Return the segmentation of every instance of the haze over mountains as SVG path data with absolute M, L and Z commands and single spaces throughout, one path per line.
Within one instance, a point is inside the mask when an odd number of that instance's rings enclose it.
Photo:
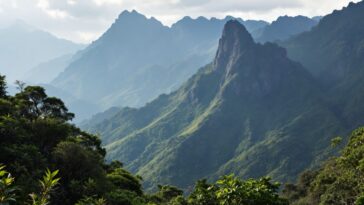
M 83 119 L 97 112 L 114 106 L 123 107 L 121 106 L 139 107 L 152 100 L 162 93 L 168 93 L 176 89 L 200 68 L 212 60 L 217 47 L 217 43 L 224 24 L 233 17 L 228 16 L 224 19 L 208 19 L 201 17 L 194 19 L 186 17 L 177 22 L 170 27 L 165 26 L 157 20 L 153 18 L 148 19 L 143 15 L 135 11 L 124 11 L 107 31 L 80 54 L 76 60 L 71 61 L 64 71 L 51 82 L 52 86 L 72 95 L 76 99 L 90 103 L 98 109 L 81 112 L 70 105 L 71 110 Z M 263 21 L 246 20 L 238 19 L 257 39 L 268 27 L 268 23 Z M 296 27 L 292 26 L 298 17 L 286 17 L 290 23 L 284 29 L 288 33 L 273 39 L 282 40 L 300 32 Z M 302 28 L 301 32 L 306 31 L 308 26 Z
M 302 66 L 289 60 L 284 49 L 270 43 L 264 45 L 256 44 L 245 28 L 236 21 L 229 21 L 225 27 L 214 62 L 200 70 L 177 91 L 169 95 L 163 95 L 140 109 L 125 109 L 93 128 L 100 133 L 107 148 L 109 159 L 118 159 L 128 164 L 129 169 L 142 175 L 148 185 L 159 183 L 174 184 L 185 188 L 198 178 L 212 177 L 231 172 L 244 176 L 255 177 L 265 174 L 284 180 L 291 179 L 314 160 L 312 153 L 317 153 L 326 146 L 323 142 L 313 146 L 310 142 L 315 141 L 316 133 L 324 131 L 321 141 L 325 142 L 335 133 L 332 127 L 339 130 L 341 125 L 336 117 L 325 103 L 313 78 Z M 326 126 L 315 127 L 317 121 L 330 121 Z M 300 133 L 303 126 L 311 132 Z M 300 160 L 300 165 L 296 166 L 296 160 Z M 307 154 L 301 154 L 305 149 Z
M 47 88 L 49 94 L 57 96 L 64 99 L 70 110 L 77 114 L 76 123 L 86 119 L 94 114 L 114 106 L 119 107 L 127 106 L 134 107 L 139 107 L 152 100 L 162 93 L 168 93 L 175 90 L 201 67 L 206 65 L 212 60 L 217 47 L 217 43 L 224 24 L 235 17 L 228 16 L 222 19 L 200 17 L 196 19 L 185 17 L 168 28 L 154 18 L 149 19 L 135 11 L 123 11 L 113 25 L 97 40 L 81 51 L 84 46 L 54 37 L 50 34 L 36 29 L 21 21 L 1 30 L 3 51 L 0 59 L 1 72 L 7 74 L 9 83 L 9 92 L 13 93 L 17 90 L 11 84 L 16 80 L 21 80 L 29 84 L 39 84 Z M 313 26 L 315 21 L 305 17 L 286 17 L 279 18 L 270 25 L 264 21 L 236 19 L 244 24 L 253 37 L 261 41 L 277 41 L 286 39 L 298 33 L 308 30 L 309 26 Z M 301 21 L 305 21 L 308 25 L 297 28 Z M 271 35 L 271 39 L 264 39 Z
M 18 20 L 13 24 L 5 28 L 0 28 L 0 73 L 7 75 L 8 82 L 12 83 L 16 80 L 24 80 L 24 75 L 31 69 L 39 64 L 67 54 L 72 54 L 84 47 L 84 45 L 78 44 L 62 39 L 57 38 L 49 33 L 40 30 L 28 25 L 22 21 Z M 47 73 L 44 73 L 44 77 L 46 77 Z
M 262 29 L 262 32 L 257 39 L 257 41 L 262 42 L 266 42 L 270 41 L 270 42 L 286 40 L 287 39 L 303 32 L 311 30 L 311 28 L 318 24 L 319 20 L 320 19 L 314 18 L 313 19 L 303 16 L 290 17 L 288 16 L 283 16 L 278 18 L 278 19 Z
M 234 173 L 242 177 L 254 177 L 269 175 L 284 181 L 295 179 L 298 173 L 309 167 L 316 165 L 330 153 L 329 147 L 331 137 L 344 134 L 364 123 L 364 113 L 362 89 L 364 63 L 363 58 L 364 27 L 361 22 L 364 17 L 364 2 L 359 2 L 326 16 L 310 31 L 305 32 L 279 43 L 288 50 L 271 43 L 257 44 L 247 30 L 237 21 L 229 21 L 225 26 L 215 59 L 212 63 L 202 68 L 176 91 L 166 95 L 161 95 L 157 99 L 138 109 L 132 108 L 125 108 L 113 115 L 111 111 L 99 115 L 83 126 L 89 130 L 100 133 L 108 151 L 108 158 L 121 160 L 127 164 L 129 169 L 143 176 L 148 187 L 160 183 L 170 183 L 187 188 L 196 179 L 206 177 L 213 179 L 223 174 Z
M 364 23 L 362 20 L 364 17 L 364 1 L 357 3 L 350 3 L 346 8 L 341 11 L 335 11 L 330 15 L 323 18 L 320 22 L 319 26 L 314 28 L 311 32 L 304 33 L 281 44 L 286 47 L 290 58 L 299 62 L 307 68 L 318 80 L 325 92 L 329 97 L 330 101 L 336 104 L 335 111 L 341 116 L 345 123 L 353 128 L 364 124 L 364 106 L 362 102 L 364 98 L 362 94 L 364 73 L 362 68 L 364 67 Z
M 200 67 L 210 62 L 213 57 L 216 47 L 216 43 L 225 22 L 232 17 L 228 17 L 222 20 L 214 19 L 209 20 L 202 17 L 195 19 L 186 17 L 176 23 L 170 28 L 163 25 L 154 18 L 149 19 L 135 11 L 130 12 L 124 11 L 107 32 L 85 50 L 80 58 L 69 65 L 62 74 L 57 77 L 52 83 L 54 86 L 74 94 L 77 98 L 92 102 L 99 105 L 101 109 L 106 109 L 112 106 L 125 106 L 138 107 L 153 99 L 161 93 L 167 93 L 174 90 Z M 266 25 L 266 22 L 258 21 L 248 21 L 247 24 L 251 30 L 258 29 Z
M 61 56 L 39 64 L 32 68 L 28 71 L 25 74 L 22 78 L 25 82 L 28 82 L 34 84 L 40 84 L 49 83 L 61 73 L 72 61 L 73 54 L 66 54 Z
M 187 16 L 168 27 L 153 17 L 149 18 L 135 11 L 123 11 L 104 34 L 87 46 L 57 38 L 49 33 L 32 27 L 21 21 L 0 30 L 0 191 L 0 204 L 79 205 L 279 205 L 364 205 L 364 126 L 364 66 L 364 0 L 320 17 L 282 16 L 271 23 L 228 16 L 222 19 L 199 17 L 195 19 Z M 58 2 L 40 1 L 23 3 L 65 23 L 82 18 L 75 15 L 87 15 L 95 29 L 105 16 L 95 18 L 94 14 L 120 1 L 107 2 L 108 6 L 100 2 L 76 1 Z M 274 5 L 257 3 L 272 12 L 304 10 L 315 14 L 314 8 L 300 1 L 301 5 L 276 9 Z M 14 11 L 0 2 L 0 14 L 7 20 L 7 14 L 20 13 L 20 1 L 10 5 Z M 236 5 L 249 2 L 235 0 L 214 5 L 239 10 Z M 209 10 L 212 2 L 204 2 L 200 8 Z M 318 9 L 327 3 L 311 5 Z M 67 32 L 69 28 L 61 28 L 61 33 Z M 79 30 L 87 31 L 81 28 L 75 29 L 74 36 Z M 52 10 L 62 6 L 65 10 Z

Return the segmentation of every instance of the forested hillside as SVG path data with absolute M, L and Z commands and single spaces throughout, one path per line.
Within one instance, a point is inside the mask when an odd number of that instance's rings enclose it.
M 13 96 L 7 95 L 5 77 L 0 75 L 0 197 L 0 205 L 22 205 L 26 204 L 39 205 L 151 205 L 222 204 L 275 204 L 279 205 L 286 204 L 286 200 L 279 197 L 278 192 L 279 184 L 271 182 L 269 178 L 243 181 L 232 176 L 223 177 L 215 184 L 209 184 L 204 180 L 197 182 L 196 187 L 188 198 L 183 197 L 183 191 L 173 186 L 159 186 L 159 191 L 152 194 L 144 193 L 141 185 L 142 177 L 133 175 L 124 169 L 122 163 L 116 161 L 106 164 L 104 159 L 105 151 L 100 145 L 100 141 L 97 136 L 89 135 L 68 122 L 75 116 L 69 112 L 60 99 L 47 96 L 43 88 L 38 86 L 19 87 L 20 92 Z
M 146 187 L 151 187 L 159 183 L 171 183 L 185 188 L 192 185 L 195 180 L 206 177 L 212 180 L 223 174 L 233 173 L 243 177 L 260 177 L 268 174 L 280 180 L 293 180 L 303 170 L 319 160 L 333 135 L 342 133 L 346 129 L 325 100 L 325 95 L 311 75 L 300 65 L 288 59 L 285 50 L 272 43 L 256 44 L 243 25 L 236 21 L 229 21 L 225 27 L 214 62 L 202 69 L 175 92 L 169 95 L 163 95 L 140 109 L 125 108 L 115 115 L 91 128 L 100 133 L 108 151 L 108 159 L 117 159 L 125 162 L 130 170 L 144 176 Z
M 186 17 L 168 27 L 153 17 L 147 17 L 135 11 L 124 11 L 101 37 L 74 55 L 62 55 L 81 46 L 62 40 L 23 24 L 0 30 L 0 45 L 4 46 L 0 53 L 0 63 L 14 61 L 13 54 L 19 47 L 21 52 L 34 52 L 32 59 L 17 58 L 8 85 L 5 75 L 0 74 L 0 205 L 259 205 L 364 205 L 364 126 L 364 35 L 364 1 L 359 1 L 322 17 L 282 16 L 270 24 L 264 21 L 245 20 L 228 16 L 223 19 L 200 17 L 196 18 Z M 40 84 L 33 86 L 19 80 L 12 86 L 13 74 L 29 66 L 35 68 L 25 75 Z M 63 53 L 58 57 L 34 67 L 33 63 L 56 54 Z M 91 119 L 82 122 L 79 127 L 75 123 L 92 115 Z M 79 2 L 67 1 L 70 8 Z M 43 11 L 52 8 L 45 2 Z M 77 119 L 73 109 L 79 114 Z M 101 110 L 107 111 L 93 115 Z
M 21 87 L 19 93 L 14 96 L 7 95 L 4 76 L 0 76 L 0 152 L 0 204 L 5 205 L 45 205 L 49 204 L 56 205 L 239 205 L 243 204 L 250 205 L 317 205 L 321 204 L 334 205 L 349 204 L 364 205 L 364 171 L 363 167 L 364 151 L 364 128 L 359 128 L 352 133 L 348 144 L 341 152 L 340 156 L 329 159 L 317 170 L 305 171 L 300 177 L 297 184 L 286 184 L 281 195 L 278 191 L 281 184 L 272 181 L 269 177 L 243 180 L 233 175 L 221 176 L 215 183 L 204 179 L 197 180 L 194 186 L 189 189 L 187 195 L 179 188 L 168 185 L 158 185 L 158 190 L 153 193 L 144 192 L 141 184 L 143 180 L 141 176 L 134 176 L 124 169 L 122 163 L 115 161 L 106 164 L 104 160 L 105 150 L 100 147 L 100 141 L 97 137 L 84 132 L 68 122 L 73 116 L 59 99 L 47 96 L 42 87 L 33 86 Z M 341 138 L 333 138 L 331 149 L 336 149 L 341 142 Z
M 327 148 L 331 137 L 345 134 L 364 123 L 360 91 L 362 87 L 362 59 L 361 45 L 364 35 L 357 23 L 353 23 L 352 19 L 362 19 L 364 12 L 362 1 L 325 16 L 315 28 L 281 44 L 288 49 L 288 58 L 285 50 L 272 43 L 257 44 L 242 25 L 228 23 L 225 27 L 214 62 L 203 68 L 174 93 L 163 95 L 140 109 L 126 108 L 113 115 L 99 115 L 97 123 L 86 124 L 82 127 L 96 133 L 100 133 L 108 151 L 107 158 L 121 160 L 127 163 L 130 170 L 144 176 L 146 186 L 152 186 L 158 183 L 172 183 L 182 187 L 188 187 L 197 179 L 203 177 L 215 179 L 220 175 L 232 172 L 243 177 L 257 177 L 269 174 L 279 180 L 288 181 L 294 180 L 299 173 L 308 167 L 314 166 L 331 154 Z M 299 61 L 304 65 L 291 61 L 289 57 Z

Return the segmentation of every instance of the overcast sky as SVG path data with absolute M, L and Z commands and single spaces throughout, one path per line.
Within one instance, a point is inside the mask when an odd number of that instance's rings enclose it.
M 170 25 L 182 17 L 188 15 L 194 17 L 202 16 L 222 18 L 227 15 L 231 15 L 245 19 L 260 19 L 268 21 L 272 21 L 281 15 L 291 15 L 289 16 L 301 15 L 312 16 L 329 14 L 335 9 L 340 9 L 348 4 L 351 0 L 0 0 L 0 27 L 4 27 L 15 19 L 19 19 L 23 20 L 29 24 L 50 32 L 59 37 L 65 38 L 77 42 L 88 43 L 98 38 L 112 23 L 121 11 L 134 9 L 148 17 L 153 16 L 161 21 L 166 25 Z M 360 0 L 354 0 L 355 3 Z

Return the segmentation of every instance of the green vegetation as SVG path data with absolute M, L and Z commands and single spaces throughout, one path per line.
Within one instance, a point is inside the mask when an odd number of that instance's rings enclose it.
M 267 175 L 284 182 L 295 180 L 298 174 L 308 167 L 316 165 L 333 151 L 328 149 L 332 136 L 345 134 L 347 130 L 346 125 L 326 100 L 326 97 L 312 76 L 300 65 L 287 58 L 285 49 L 271 43 L 262 45 L 255 43 L 250 35 L 242 25 L 233 21 L 226 24 L 216 58 L 213 63 L 201 69 L 177 91 L 167 95 L 163 95 L 141 108 L 125 108 L 111 117 L 106 113 L 107 119 L 83 125 L 84 129 L 100 133 L 107 152 L 106 159 L 124 161 L 127 169 L 144 177 L 143 185 L 151 190 L 156 189 L 155 184 L 172 184 L 185 189 L 193 185 L 196 180 L 204 178 L 214 182 L 220 176 L 232 173 L 243 178 L 258 178 Z
M 13 188 L 14 178 L 5 170 L 5 166 L 1 165 L 0 166 L 0 204 L 2 204 L 6 205 L 13 201 L 15 201 L 15 193 L 16 189 Z
M 90 130 L 102 132 L 108 155 L 101 145 L 101 141 L 97 136 L 84 132 L 69 122 L 74 118 L 60 99 L 47 96 L 44 89 L 38 86 L 26 86 L 19 82 L 19 93 L 10 97 L 6 92 L 5 77 L 0 76 L 0 163 L 5 165 L 0 166 L 0 204 L 20 204 L 111 205 L 285 205 L 289 203 L 296 205 L 364 205 L 364 128 L 358 128 L 349 138 L 331 137 L 346 134 L 355 126 L 364 124 L 363 109 L 364 94 L 362 95 L 363 82 L 364 26 L 356 26 L 363 18 L 364 1 L 349 6 L 326 17 L 313 30 L 286 42 L 290 55 L 300 58 L 310 58 L 306 65 L 311 74 L 300 65 L 288 59 L 286 50 L 272 43 L 256 44 L 245 28 L 236 21 L 230 21 L 226 24 L 216 57 L 213 63 L 201 69 L 178 90 L 168 95 L 162 95 L 142 108 L 124 108 L 113 116 L 110 112 L 99 115 L 96 122 L 89 122 Z M 264 175 L 272 176 L 275 180 L 292 181 L 304 170 L 313 167 L 321 168 L 302 173 L 296 184 L 287 184 L 283 191 L 284 200 L 278 193 L 279 185 Z M 325 161 L 328 157 L 337 154 L 342 142 L 350 141 L 338 156 Z M 151 192 L 144 192 L 142 183 Z M 188 191 L 188 196 L 177 186 Z M 119 160 L 126 163 L 126 169 L 120 161 L 112 161 Z M 311 54 L 321 56 L 314 59 Z M 298 38 L 301 44 L 295 44 Z M 131 170 L 136 176 L 126 170 Z
M 39 194 L 32 193 L 30 196 L 32 200 L 32 205 L 46 205 L 50 203 L 50 194 L 54 189 L 55 186 L 58 185 L 60 178 L 56 178 L 57 173 L 58 175 L 58 170 L 53 172 L 47 169 L 43 178 L 40 182 L 41 188 L 41 190 Z
M 145 186 L 152 189 L 156 183 L 173 184 L 186 189 L 201 177 L 214 181 L 220 176 L 232 173 L 243 178 L 269 176 L 284 182 L 293 181 L 305 169 L 318 166 L 324 160 L 336 153 L 339 149 L 330 149 L 329 145 L 338 146 L 341 140 L 337 138 L 331 141 L 332 136 L 345 136 L 352 130 L 364 124 L 364 97 L 363 93 L 364 81 L 364 20 L 364 1 L 360 1 L 326 16 L 311 30 L 294 37 L 290 40 L 281 43 L 285 49 L 271 43 L 262 45 L 254 43 L 251 37 L 241 25 L 225 27 L 215 59 L 213 63 L 201 69 L 177 91 L 167 95 L 163 95 L 139 109 L 124 108 L 112 117 L 106 113 L 96 120 L 84 125 L 83 128 L 101 134 L 109 160 L 119 160 L 125 162 L 129 170 L 143 176 Z M 289 58 L 301 63 L 304 67 Z M 343 143 L 349 139 L 343 138 Z
M 315 77 L 327 96 L 328 102 L 333 105 L 332 109 L 349 128 L 347 130 L 352 130 L 364 124 L 364 116 L 362 113 L 364 109 L 362 89 L 364 85 L 363 79 L 364 75 L 363 69 L 364 65 L 364 21 L 361 20 L 364 18 L 364 1 L 360 1 L 356 3 L 351 3 L 346 7 L 339 11 L 337 10 L 321 19 L 320 23 L 309 32 L 303 33 L 285 42 L 280 43 L 287 49 L 289 58 L 301 63 Z
M 84 132 L 68 122 L 73 116 L 59 99 L 47 96 L 43 88 L 36 86 L 21 86 L 19 93 L 14 96 L 7 96 L 5 78 L 1 76 L 0 84 L 2 95 L 0 99 L 0 139 L 0 162 L 6 164 L 0 166 L 0 205 L 7 205 L 27 204 L 38 205 L 56 204 L 69 205 L 188 205 L 208 205 L 212 204 L 225 205 L 241 204 L 242 203 L 259 205 L 274 204 L 287 204 L 278 195 L 279 184 L 270 182 L 269 177 L 256 180 L 251 179 L 244 181 L 232 176 L 223 177 L 214 184 L 208 184 L 206 180 L 199 180 L 189 197 L 184 197 L 182 190 L 172 186 L 159 186 L 159 191 L 153 194 L 148 194 L 143 191 L 141 184 L 142 178 L 131 174 L 123 168 L 123 164 L 117 161 L 106 164 L 104 159 L 105 151 L 100 146 L 100 141 L 97 137 Z M 56 171 L 50 171 L 48 167 Z
M 63 102 L 59 99 L 47 96 L 44 89 L 38 86 L 19 86 L 20 92 L 13 96 L 7 95 L 5 77 L 0 76 L 0 163 L 7 166 L 0 166 L 0 194 L 1 204 L 32 204 L 36 205 L 53 204 L 74 204 L 79 201 L 91 198 L 113 200 L 118 197 L 130 195 L 142 196 L 140 178 L 135 177 L 122 168 L 122 164 L 117 162 L 106 164 L 104 159 L 105 150 L 100 147 L 101 142 L 98 137 L 84 132 L 69 122 L 75 116 L 68 111 Z M 44 170 L 47 170 L 39 185 L 38 180 L 42 177 Z M 54 172 L 46 169 L 59 170 Z M 109 204 L 121 204 L 117 202 Z
M 68 164 L 68 170 L 64 169 L 62 163 L 55 161 L 51 166 L 63 168 L 52 172 L 47 169 L 40 182 L 32 181 L 26 185 L 17 179 L 24 179 L 31 173 L 22 171 L 15 178 L 7 171 L 4 165 L 0 166 L 0 205 L 26 204 L 37 205 L 57 204 L 92 205 L 244 205 L 342 205 L 346 204 L 363 205 L 364 199 L 364 126 L 352 132 L 348 143 L 339 156 L 330 158 L 318 170 L 305 172 L 301 174 L 296 184 L 286 184 L 281 196 L 278 191 L 281 184 L 272 181 L 268 176 L 258 179 L 252 179 L 242 180 L 232 175 L 223 176 L 214 183 L 209 183 L 206 179 L 198 180 L 188 196 L 185 196 L 183 191 L 174 186 L 164 185 L 158 185 L 158 191 L 152 194 L 144 193 L 140 184 L 141 176 L 134 176 L 122 168 L 122 164 L 116 160 L 109 164 L 105 164 L 100 168 L 96 161 L 88 161 L 96 155 L 91 156 L 80 154 L 75 151 L 83 148 L 77 146 L 72 147 L 69 151 L 75 161 Z M 86 181 L 81 181 L 79 173 L 71 166 L 77 166 L 80 171 L 93 178 L 89 177 Z M 332 140 L 335 145 L 340 141 L 341 137 L 337 137 Z M 28 195 L 25 191 L 30 189 L 38 190 Z M 86 145 L 82 140 L 72 145 Z M 65 183 L 72 179 L 68 188 Z M 71 194 L 65 195 L 65 192 L 76 194 L 78 192 L 77 196 Z M 59 146 L 54 146 L 54 150 L 60 149 Z M 73 196 L 74 201 L 66 200 Z M 94 152 L 98 153 L 97 149 L 90 149 Z M 82 164 L 74 165 L 83 161 L 87 160 Z M 101 168 L 103 175 L 98 175 L 100 171 Z M 24 193 L 28 198 L 23 198 Z M 63 146 L 69 146 L 59 142 Z M 87 167 L 89 173 L 85 172 Z M 5 98 L 10 99 L 10 95 Z
M 315 171 L 308 171 L 303 173 L 296 184 L 287 184 L 284 190 L 284 194 L 293 205 L 337 205 L 352 204 L 359 205 L 363 204 L 364 188 L 364 126 L 352 132 L 348 145 L 342 150 L 340 155 L 327 160 L 319 170 Z

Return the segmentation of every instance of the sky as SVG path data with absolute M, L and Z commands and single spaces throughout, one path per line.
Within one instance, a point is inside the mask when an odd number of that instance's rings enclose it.
M 330 13 L 335 9 L 340 9 L 348 4 L 351 0 L 0 0 L 0 28 L 5 27 L 18 19 L 25 21 L 28 24 L 49 32 L 59 37 L 81 43 L 89 43 L 98 38 L 101 34 L 107 30 L 117 17 L 124 10 L 130 10 L 134 9 L 148 17 L 152 16 L 156 18 L 166 25 L 169 26 L 183 17 L 188 16 L 195 18 L 199 16 L 223 18 L 227 15 L 249 19 L 265 20 L 270 22 L 274 20 L 279 16 L 284 15 L 294 16 L 298 15 L 313 16 L 324 15 Z M 353 0 L 354 3 L 360 0 Z

